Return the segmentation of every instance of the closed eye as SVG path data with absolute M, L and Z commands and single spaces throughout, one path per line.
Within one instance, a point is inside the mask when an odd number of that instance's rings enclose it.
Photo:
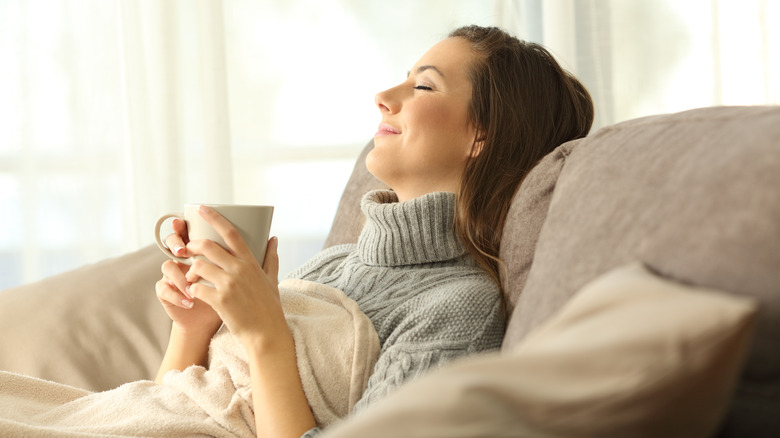
M 413 88 L 415 89 L 428 91 L 432 91 L 432 88 L 427 86 L 422 85 L 418 85 Z

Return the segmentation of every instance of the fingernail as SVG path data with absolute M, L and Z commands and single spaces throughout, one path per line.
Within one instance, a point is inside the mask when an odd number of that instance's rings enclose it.
M 181 302 L 184 306 L 188 308 L 192 308 L 194 305 L 194 303 L 190 300 L 186 299 L 182 299 Z
M 187 297 L 192 298 L 191 290 L 191 286 L 189 285 L 188 284 L 185 288 L 185 293 L 189 296 Z
M 177 255 L 181 256 L 184 252 L 184 247 L 180 246 L 175 246 L 174 249 L 174 254 Z
M 204 205 L 199 205 L 198 207 L 198 211 L 202 213 L 208 213 L 212 210 L 210 208 Z

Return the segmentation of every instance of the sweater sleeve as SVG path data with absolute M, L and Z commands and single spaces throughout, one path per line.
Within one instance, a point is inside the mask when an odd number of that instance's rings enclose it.
M 397 345 L 390 348 L 381 355 L 375 366 L 374 371 L 369 380 L 368 386 L 362 397 L 354 407 L 353 412 L 358 412 L 377 401 L 383 398 L 405 382 L 418 378 L 433 368 L 465 355 L 465 350 L 419 350 L 410 346 Z

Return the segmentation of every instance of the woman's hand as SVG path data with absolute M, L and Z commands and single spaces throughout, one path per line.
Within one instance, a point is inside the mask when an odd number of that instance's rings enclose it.
M 248 246 L 230 222 L 213 209 L 201 205 L 199 212 L 206 222 L 210 224 L 225 241 L 227 249 L 210 240 L 191 240 L 186 246 L 187 252 L 193 255 L 203 255 L 207 260 L 200 259 L 194 260 L 192 266 L 185 275 L 185 280 L 190 283 L 189 293 L 195 298 L 204 302 L 214 309 L 231 332 L 249 350 L 267 351 L 271 349 L 289 352 L 294 346 L 281 306 L 278 288 L 278 269 L 277 238 L 271 238 L 268 243 L 263 268 L 257 261 Z M 201 277 L 215 286 L 213 287 L 196 282 Z
M 191 283 L 187 281 L 185 275 L 191 266 L 168 259 L 161 267 L 163 277 L 156 285 L 157 296 L 167 314 L 173 321 L 177 329 L 181 330 L 184 335 L 202 338 L 210 338 L 218 329 L 222 323 L 217 313 L 209 306 L 203 302 L 192 297 L 188 291 Z M 176 256 L 190 256 L 186 250 L 187 232 L 186 223 L 182 220 L 176 218 L 173 222 L 174 233 L 166 238 L 166 244 Z

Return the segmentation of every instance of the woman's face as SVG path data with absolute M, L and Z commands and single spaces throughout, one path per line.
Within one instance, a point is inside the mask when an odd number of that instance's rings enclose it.
M 407 80 L 395 87 L 377 94 L 375 100 L 382 117 L 381 124 L 374 138 L 375 148 L 367 155 L 366 164 L 371 173 L 393 189 L 402 201 L 436 191 L 457 191 L 466 161 L 471 153 L 477 130 L 467 120 L 472 91 L 472 85 L 467 75 L 467 67 L 472 63 L 474 56 L 469 42 L 461 38 L 448 38 L 438 43 L 422 56 L 409 73 Z

